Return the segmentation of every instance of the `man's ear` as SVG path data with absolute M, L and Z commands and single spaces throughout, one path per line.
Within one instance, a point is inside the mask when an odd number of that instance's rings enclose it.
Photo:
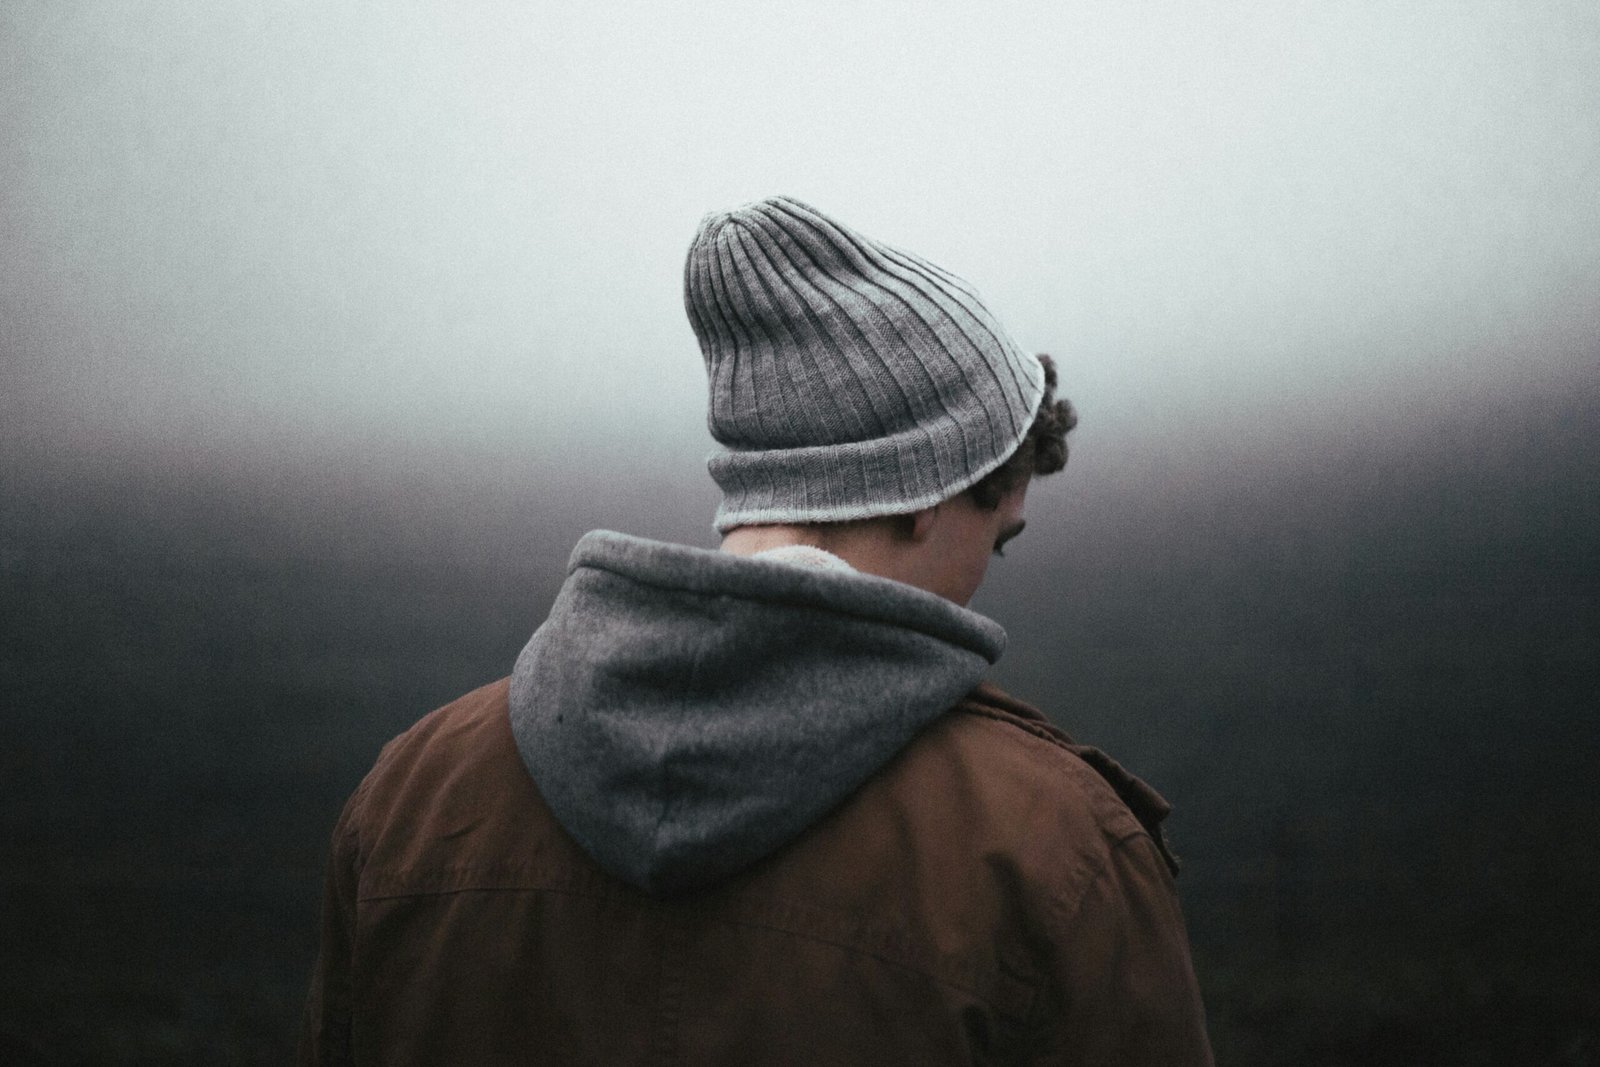
M 919 543 L 926 541 L 931 534 L 934 525 L 937 519 L 940 505 L 936 505 L 913 513 L 909 516 L 911 520 L 910 529 L 911 540 Z

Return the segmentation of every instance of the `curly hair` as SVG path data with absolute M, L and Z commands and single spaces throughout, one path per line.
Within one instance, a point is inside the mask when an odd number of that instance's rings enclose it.
M 1034 419 L 1021 443 L 1009 458 L 966 491 L 981 509 L 994 510 L 1006 494 L 1025 484 L 1030 477 L 1055 473 L 1065 467 L 1069 451 L 1066 436 L 1077 424 L 1077 414 L 1068 400 L 1056 398 L 1055 393 L 1058 378 L 1055 363 L 1048 355 L 1040 353 L 1037 357 L 1044 368 L 1046 386 Z

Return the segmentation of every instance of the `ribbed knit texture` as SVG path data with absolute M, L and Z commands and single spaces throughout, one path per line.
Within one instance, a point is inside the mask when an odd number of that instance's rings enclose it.
M 720 532 L 745 524 L 838 521 L 919 511 L 972 485 L 1011 456 L 1027 432 L 1045 388 L 1043 365 L 1014 344 L 969 284 L 921 258 L 874 241 L 793 198 L 775 197 L 705 217 L 689 250 L 685 270 L 685 305 L 708 367 L 710 432 L 723 448 L 709 459 L 710 473 L 724 494 L 714 524 Z

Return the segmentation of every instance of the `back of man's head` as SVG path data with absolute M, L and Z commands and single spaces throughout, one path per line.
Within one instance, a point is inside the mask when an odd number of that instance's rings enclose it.
M 742 525 L 830 523 L 918 512 L 975 486 L 1019 453 L 1040 414 L 1052 369 L 1014 343 L 969 284 L 924 259 L 872 240 L 796 199 L 775 197 L 705 217 L 690 248 L 685 269 L 685 305 L 706 362 L 710 388 L 709 428 L 724 449 L 710 459 L 710 471 L 724 493 L 714 524 L 722 532 Z M 1056 443 L 1030 444 L 1026 475 L 1060 468 L 1071 412 L 1052 402 L 1050 420 Z

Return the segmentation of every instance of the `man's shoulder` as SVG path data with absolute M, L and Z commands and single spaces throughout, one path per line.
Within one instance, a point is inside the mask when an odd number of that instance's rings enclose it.
M 509 678 L 501 678 L 470 691 L 427 713 L 385 745 L 375 765 L 380 767 L 389 762 L 414 758 L 440 746 L 449 747 L 470 743 L 487 724 L 505 712 L 508 705 Z
M 1166 848 L 1160 825 L 1171 809 L 1162 796 L 1098 748 L 1077 743 L 1036 708 L 986 682 L 930 727 L 907 753 L 913 770 L 942 764 L 955 774 L 980 808 L 1012 813 L 1028 822 L 1045 847 L 1069 846 L 1094 851 L 1112 849 L 1136 837 L 1149 837 L 1172 870 L 1177 864 Z
M 1141 891 L 1170 892 L 1170 875 L 1163 865 L 1157 817 L 1165 802 L 1128 774 L 1122 783 L 1113 762 L 1072 741 L 1034 709 L 986 686 L 935 720 L 841 806 L 754 873 L 748 889 L 754 896 L 809 900 L 831 913 L 865 915 L 925 945 L 961 945 L 982 970 L 1002 955 L 1026 962 L 1029 938 L 1057 939 L 1086 901 L 1103 899 L 1094 922 L 1123 905 L 1131 878 Z M 1016 973 L 1026 973 L 1035 965 L 1018 961 Z
M 473 690 L 428 713 L 384 745 L 363 784 L 367 790 L 392 784 L 391 779 L 412 777 L 426 765 L 450 766 L 482 755 L 497 742 L 510 739 L 508 730 L 502 731 L 506 722 L 509 679 L 503 678 Z
M 429 713 L 386 744 L 352 797 L 350 815 L 358 826 L 375 833 L 382 830 L 403 836 L 438 823 L 477 819 L 501 801 L 533 792 L 516 750 L 508 723 L 507 679 L 501 679 L 474 690 Z

